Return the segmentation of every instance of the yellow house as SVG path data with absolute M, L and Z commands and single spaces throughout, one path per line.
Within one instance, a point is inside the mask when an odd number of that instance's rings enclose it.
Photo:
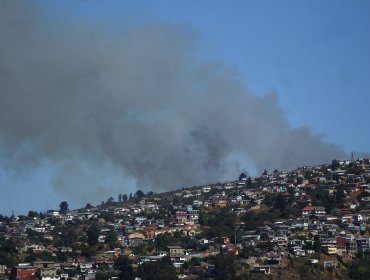
M 228 202 L 224 200 L 219 200 L 219 201 L 215 203 L 215 207 L 218 208 L 223 208 L 227 206 L 228 204 Z

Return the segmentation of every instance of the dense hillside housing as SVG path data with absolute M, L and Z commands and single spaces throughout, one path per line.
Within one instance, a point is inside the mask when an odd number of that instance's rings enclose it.
M 369 262 L 370 250 L 369 228 L 370 198 L 370 159 L 360 159 L 355 161 L 335 160 L 330 164 L 302 167 L 289 171 L 264 172 L 260 177 L 252 178 L 243 173 L 236 181 L 206 185 L 157 194 L 151 192 L 147 194 L 139 193 L 124 201 L 120 198 L 116 203 L 113 198 L 95 207 L 88 205 L 84 208 L 70 211 L 52 210 L 42 214 L 31 210 L 27 216 L 5 217 L 0 215 L 0 279 L 40 279 L 45 280 L 80 279 L 148 279 L 151 270 L 168 271 L 168 277 L 188 279 L 221 279 L 219 275 L 230 275 L 223 279 L 259 279 L 263 277 L 285 277 L 289 279 L 306 279 L 301 275 L 308 271 L 318 279 L 354 277 L 367 277 L 370 273 L 369 266 L 363 266 Z M 132 278 L 122 278 L 124 272 Z

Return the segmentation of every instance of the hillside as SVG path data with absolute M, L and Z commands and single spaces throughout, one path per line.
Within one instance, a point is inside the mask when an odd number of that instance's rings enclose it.
M 87 205 L 83 209 L 69 210 L 67 201 L 60 202 L 59 209 L 42 213 L 30 210 L 27 216 L 5 217 L 0 215 L 0 279 L 35 278 L 46 280 L 66 278 L 103 279 L 133 279 L 137 277 L 143 279 L 301 279 L 370 279 L 369 217 L 370 207 L 370 162 L 368 158 L 355 161 L 335 160 L 329 164 L 301 167 L 288 171 L 263 172 L 260 177 L 250 177 L 244 172 L 234 181 L 194 187 L 163 193 L 145 193 L 139 190 L 133 195 L 119 194 L 117 201 L 111 196 L 99 206 Z

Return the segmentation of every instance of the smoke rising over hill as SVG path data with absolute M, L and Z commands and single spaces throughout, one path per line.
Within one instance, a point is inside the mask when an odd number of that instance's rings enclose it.
M 254 167 L 258 170 L 291 168 L 299 165 L 326 162 L 345 155 L 341 149 L 324 141 L 321 136 L 312 134 L 308 128 L 293 129 L 279 106 L 275 95 L 255 96 L 238 79 L 237 74 L 218 63 L 203 62 L 197 58 L 197 35 L 182 26 L 173 26 L 160 23 L 136 25 L 123 24 L 120 28 L 114 28 L 91 21 L 62 22 L 45 19 L 35 5 L 18 1 L 0 1 L 0 161 L 3 169 L 23 171 L 40 167 L 47 162 L 54 166 L 52 187 L 65 196 L 86 201 L 100 197 L 106 188 L 112 188 L 122 193 L 127 179 L 145 189 L 159 190 L 217 181 L 237 175 L 241 168 Z

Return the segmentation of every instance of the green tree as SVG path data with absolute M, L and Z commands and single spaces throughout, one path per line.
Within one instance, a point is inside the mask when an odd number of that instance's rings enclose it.
M 57 253 L 57 257 L 58 261 L 64 262 L 68 261 L 68 257 L 67 253 L 62 252 L 58 252 L 60 253 Z
M 97 271 L 95 276 L 95 280 L 109 280 L 114 278 L 112 277 L 116 277 L 120 276 L 116 273 L 118 272 L 112 271 Z
M 67 202 L 68 201 L 62 201 L 59 206 L 60 208 L 60 213 L 64 214 L 68 212 L 69 210 L 69 206 Z
M 345 194 L 343 188 L 344 187 L 340 187 L 338 188 L 337 188 L 335 196 L 335 200 L 338 207 L 343 207 L 343 206 L 345 199 Z
M 274 207 L 281 210 L 282 211 L 284 211 L 286 207 L 286 202 L 282 194 L 281 193 L 277 195 L 275 200 Z
M 86 209 L 90 209 L 94 207 L 89 203 L 87 203 L 85 207 Z
M 336 170 L 340 168 L 340 165 L 338 160 L 333 160 L 331 166 L 330 166 L 332 170 Z
M 256 256 L 257 254 L 255 250 L 254 246 L 250 245 L 246 245 L 248 246 L 244 246 L 242 250 L 241 255 L 244 258 L 248 258 L 252 256 Z
M 151 263 L 150 262 L 146 263 L 143 264 L 139 272 L 139 278 L 140 276 L 142 280 L 155 280 L 159 279 L 164 280 L 177 280 L 178 278 L 176 274 L 176 270 L 173 265 L 169 257 L 165 257 L 160 260 L 162 261 L 160 261 Z
M 246 172 L 242 172 L 239 176 L 239 180 L 240 182 L 243 178 L 247 178 L 247 176 Z
M 140 190 L 137 190 L 134 196 L 136 198 L 141 198 L 145 196 L 143 195 L 145 195 L 143 191 L 139 189 Z
M 225 255 L 227 256 L 222 255 L 218 255 L 215 259 L 215 280 L 232 280 L 236 279 L 236 271 L 235 267 L 234 258 L 232 255 Z
M 233 237 L 235 233 L 235 226 L 236 216 L 234 213 L 230 213 L 227 209 L 222 209 L 214 215 L 207 217 L 207 223 L 210 227 L 205 232 L 205 236 L 210 239 L 210 238 L 219 237 Z
M 155 239 L 155 245 L 157 249 L 162 250 L 162 251 L 167 250 L 167 246 L 177 245 L 177 241 L 175 238 L 168 234 L 158 234 Z
M 16 256 L 17 250 L 17 245 L 14 239 L 12 238 L 8 239 L 7 240 L 1 232 L 0 234 L 0 264 L 4 264 L 10 267 L 16 265 L 15 254 Z
M 127 256 L 120 255 L 115 261 L 114 264 L 113 268 L 119 271 L 118 279 L 121 280 L 130 280 L 134 279 L 134 274 L 132 266 Z
M 368 255 L 367 257 L 359 259 L 356 263 L 355 261 L 352 265 L 350 265 L 348 270 L 350 278 L 356 280 L 366 280 L 370 279 L 370 258 Z
M 34 211 L 33 212 L 32 210 L 28 212 L 28 217 L 32 218 L 36 217 L 40 217 L 39 216 L 38 212 Z
M 116 230 L 112 230 L 108 232 L 106 236 L 105 243 L 109 245 L 112 250 L 114 248 L 117 247 L 117 240 L 118 242 L 117 233 L 114 231 Z
M 98 238 L 100 233 L 100 229 L 98 225 L 97 224 L 93 224 L 95 225 L 92 225 L 88 228 L 86 233 L 88 238 L 88 242 L 90 246 L 96 245 L 98 242 Z
M 24 262 L 29 262 L 29 263 L 33 262 L 37 260 L 37 257 L 33 254 L 29 254 L 31 255 L 27 255 L 24 259 Z
M 252 181 L 251 177 L 248 177 L 246 182 L 246 186 L 249 187 L 253 186 L 252 185 Z
M 37 257 L 40 259 L 44 261 L 55 261 L 56 259 L 52 254 L 52 253 L 47 251 L 43 251 L 39 253 L 38 252 Z
M 296 181 L 297 185 L 301 185 L 303 182 L 303 178 L 301 177 L 297 177 Z

